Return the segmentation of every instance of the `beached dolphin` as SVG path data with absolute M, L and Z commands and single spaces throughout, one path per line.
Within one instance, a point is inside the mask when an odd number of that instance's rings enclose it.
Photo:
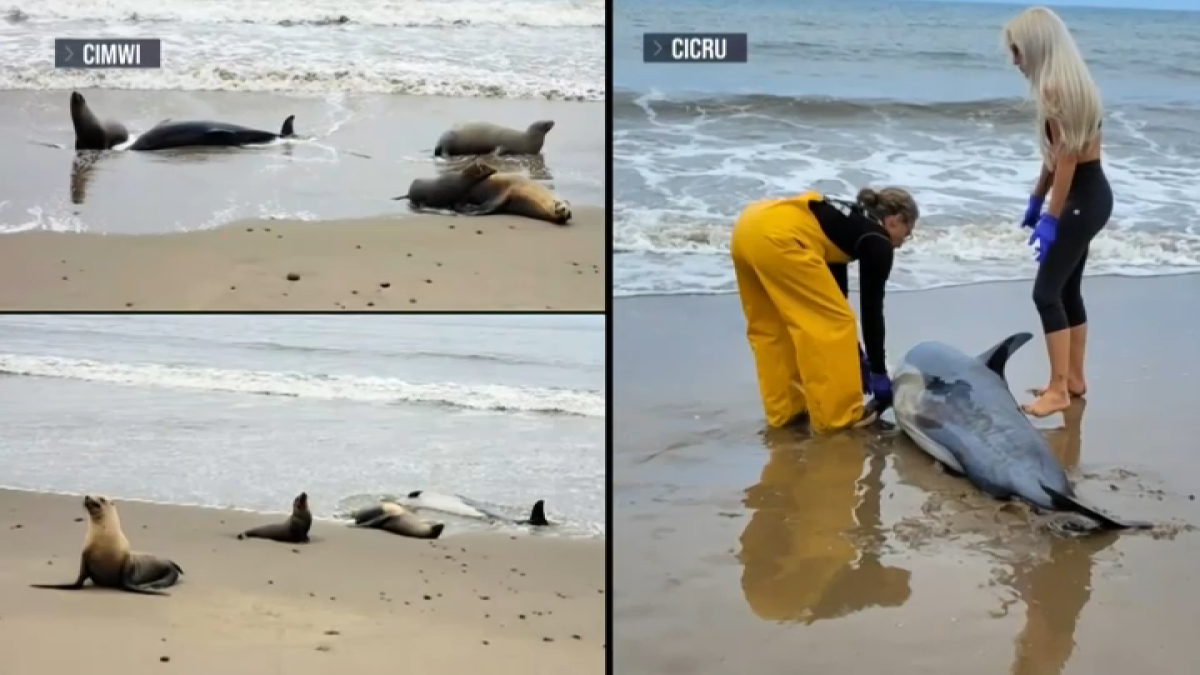
M 137 151 L 149 151 L 192 146 L 213 146 L 232 147 L 267 143 L 280 138 L 288 138 L 294 136 L 294 114 L 284 120 L 279 133 L 245 127 L 230 123 L 210 121 L 175 121 L 165 120 L 137 137 L 129 149 Z
M 419 510 L 432 510 L 464 517 L 500 521 L 522 525 L 545 526 L 552 524 L 545 518 L 544 507 L 544 500 L 539 500 L 533 505 L 529 517 L 524 519 L 514 519 L 496 512 L 476 501 L 460 495 L 452 495 L 419 490 L 408 493 L 403 503 L 407 507 Z
M 923 342 L 910 349 L 894 376 L 894 410 L 897 424 L 918 446 L 957 475 L 964 476 L 981 490 L 999 500 L 1020 499 L 1045 512 L 1072 512 L 1094 521 L 1100 529 L 1151 528 L 1150 522 L 1123 521 L 1103 513 L 1079 499 L 1064 470 L 1043 437 L 1018 406 L 1005 378 L 1005 367 L 1011 355 L 1033 337 L 1025 331 L 1012 335 L 975 358 L 941 342 Z

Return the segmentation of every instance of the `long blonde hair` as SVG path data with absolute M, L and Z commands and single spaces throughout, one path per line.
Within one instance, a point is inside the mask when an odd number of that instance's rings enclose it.
M 1026 9 L 1008 22 L 1002 32 L 1007 49 L 1016 49 L 1020 55 L 1023 70 L 1030 84 L 1029 96 L 1037 103 L 1037 129 L 1044 161 L 1049 162 L 1053 151 L 1044 132 L 1048 118 L 1057 121 L 1062 129 L 1062 138 L 1056 139 L 1062 149 L 1072 152 L 1081 152 L 1096 134 L 1103 112 L 1100 93 L 1076 44 L 1063 20 L 1049 8 L 1038 6 Z

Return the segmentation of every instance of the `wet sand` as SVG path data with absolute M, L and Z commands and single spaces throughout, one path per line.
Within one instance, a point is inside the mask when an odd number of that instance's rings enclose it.
M 507 161 L 500 168 L 531 173 L 574 207 L 604 206 L 605 108 L 601 103 L 356 94 L 318 95 L 213 92 L 82 90 L 96 115 L 122 121 L 134 135 L 166 119 L 216 119 L 277 132 L 284 118 L 294 113 L 298 140 L 253 148 L 192 148 L 149 153 L 118 151 L 87 153 L 77 162 L 68 104 L 70 91 L 0 91 L 0 182 L 6 189 L 0 197 L 0 231 L 32 229 L 136 234 L 167 233 L 215 227 L 239 220 L 271 217 L 304 220 L 354 219 L 387 215 L 410 217 L 407 206 L 390 198 L 405 193 L 412 179 L 436 175 L 440 164 L 431 155 L 439 134 L 458 123 L 481 120 L 523 128 L 536 119 L 554 119 L 557 125 L 547 136 L 541 160 Z
M 1191 386 L 1195 367 L 1188 355 L 1200 338 L 1200 320 L 1188 309 L 1200 295 L 1200 275 L 1148 279 L 1090 278 L 1084 282 L 1093 336 L 1088 357 L 1090 394 L 1067 413 L 1038 422 L 1086 498 L 1114 514 L 1158 523 L 1156 531 L 1063 540 L 1040 529 L 1021 507 L 1003 509 L 937 468 L 905 438 L 872 430 L 813 439 L 792 431 L 761 435 L 762 413 L 737 296 L 632 298 L 614 304 L 614 601 L 615 669 L 638 673 L 861 672 L 1030 675 L 1187 672 L 1200 653 L 1191 628 L 1200 618 L 1196 569 L 1200 540 L 1189 525 L 1200 524 L 1200 465 L 1191 422 L 1200 399 Z M 1026 282 L 888 295 L 890 362 L 921 340 L 936 339 L 979 352 L 1015 331 L 1039 331 Z M 1030 398 L 1023 390 L 1045 383 L 1047 364 L 1039 337 L 1009 361 L 1009 380 L 1019 401 Z
M 576 207 L 573 221 L 565 227 L 511 216 L 461 217 L 434 215 L 317 222 L 271 220 L 238 222 L 215 230 L 140 236 L 45 232 L 0 235 L 0 309 L 41 311 L 282 310 L 312 311 L 447 310 L 529 310 L 604 311 L 606 297 L 605 214 L 600 208 Z
M 6 675 L 67 672 L 143 673 L 153 672 L 246 675 L 326 673 L 414 664 L 438 673 L 604 673 L 605 660 L 604 543 L 525 536 L 450 534 L 432 542 L 349 528 L 340 523 L 315 522 L 310 545 L 235 539 L 236 532 L 281 516 L 117 501 L 123 527 L 134 548 L 172 558 L 186 571 L 182 584 L 169 590 L 171 597 L 140 596 L 90 586 L 77 592 L 32 589 L 27 584 L 72 582 L 85 527 L 80 497 L 0 490 L 0 647 Z

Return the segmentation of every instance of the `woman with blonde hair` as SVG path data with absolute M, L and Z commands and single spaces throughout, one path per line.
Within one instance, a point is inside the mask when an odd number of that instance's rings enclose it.
M 1101 166 L 1101 120 L 1103 111 L 1100 94 L 1068 28 L 1059 16 L 1046 7 L 1032 7 L 1020 13 L 1006 24 L 1003 35 L 1013 63 L 1029 81 L 1031 97 L 1037 104 L 1037 127 L 1043 165 L 1021 225 L 1034 230 L 1028 242 L 1034 247 L 1039 266 L 1032 293 L 1045 336 L 1051 371 L 1048 385 L 1023 410 L 1032 416 L 1043 417 L 1068 408 L 1071 397 L 1085 394 L 1084 361 L 1087 337 L 1087 317 L 1081 293 L 1082 277 L 1091 241 L 1107 224 L 1113 209 L 1113 194 Z M 1048 192 L 1051 200 L 1042 213 Z
M 768 425 L 775 428 L 807 418 L 816 433 L 830 432 L 869 423 L 874 417 L 863 406 L 864 389 L 869 389 L 881 413 L 893 400 L 885 361 L 883 303 L 885 288 L 892 268 L 894 251 L 910 237 L 920 213 L 910 193 L 898 188 L 862 189 L 854 202 L 832 199 L 812 190 L 795 197 L 762 201 L 746 206 L 732 230 L 731 252 Z M 848 303 L 848 262 L 860 261 L 860 306 L 865 356 L 859 350 L 854 312 Z

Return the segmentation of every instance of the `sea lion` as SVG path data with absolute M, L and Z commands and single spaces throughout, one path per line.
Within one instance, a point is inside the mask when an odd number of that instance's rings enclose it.
M 108 150 L 128 140 L 129 135 L 127 130 L 121 123 L 110 120 L 101 121 L 90 109 L 83 95 L 76 91 L 71 93 L 70 102 L 70 111 L 76 139 L 75 144 L 75 150 Z
M 229 123 L 209 121 L 177 121 L 165 120 L 139 136 L 128 149 L 139 151 L 149 151 L 194 146 L 209 146 L 232 147 L 267 143 L 280 138 L 294 137 L 294 115 L 290 115 L 284 121 L 278 134 L 263 130 L 255 129 Z
M 421 490 L 415 490 L 406 495 L 406 506 L 419 510 L 431 510 L 471 518 L 506 522 L 519 525 L 548 526 L 552 524 L 547 520 L 544 510 L 544 500 L 538 500 L 533 506 L 528 517 L 523 519 L 514 519 L 499 513 L 479 502 L 461 495 L 451 495 Z
M 445 528 L 443 523 L 426 521 L 416 516 L 413 512 L 394 502 L 384 501 L 376 505 L 358 510 L 354 515 L 355 526 L 382 530 L 409 537 L 425 539 L 437 539 Z
M 552 192 L 540 184 L 521 174 L 513 173 L 495 173 L 477 184 L 469 191 L 466 202 L 454 209 L 465 215 L 509 214 L 527 217 L 565 226 L 573 216 L 568 201 L 557 199 Z
M 481 161 L 472 161 L 461 168 L 443 173 L 434 179 L 413 179 L 407 194 L 392 198 L 396 200 L 408 199 L 410 208 L 454 209 L 464 202 L 471 189 L 479 182 L 488 178 L 496 172 L 495 168 Z
M 240 540 L 248 538 L 261 538 L 286 543 L 307 543 L 309 539 L 308 535 L 313 519 L 308 503 L 308 497 L 305 491 L 294 498 L 290 517 L 282 523 L 275 523 L 259 526 L 240 533 L 237 538 Z
M 73 583 L 52 585 L 32 584 L 36 588 L 77 590 L 83 588 L 85 581 L 90 578 L 94 585 L 148 595 L 170 595 L 156 589 L 166 588 L 175 585 L 183 573 L 182 568 L 173 561 L 148 554 L 131 551 L 129 543 L 123 532 L 116 506 L 107 497 L 87 495 L 82 502 L 89 518 L 82 552 L 78 578 Z
M 472 123 L 460 126 L 443 133 L 434 149 L 434 156 L 445 157 L 460 155 L 537 155 L 541 153 L 546 135 L 555 125 L 554 120 L 540 120 L 534 122 L 524 131 L 487 123 Z

